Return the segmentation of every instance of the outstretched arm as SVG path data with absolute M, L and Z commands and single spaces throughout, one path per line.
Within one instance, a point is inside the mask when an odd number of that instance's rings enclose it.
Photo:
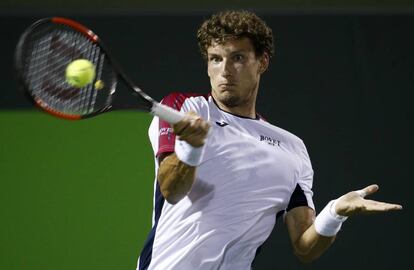
M 197 160 L 201 158 L 200 153 L 204 145 L 209 129 L 209 123 L 204 120 L 194 112 L 188 112 L 182 120 L 173 126 L 174 132 L 177 136 L 179 143 L 175 145 L 175 153 L 173 153 L 159 157 L 160 164 L 157 177 L 161 192 L 166 200 L 171 204 L 175 204 L 187 195 L 191 188 L 195 180 L 197 164 Z
M 344 221 L 350 216 L 357 214 L 384 212 L 403 209 L 401 205 L 388 203 L 365 199 L 365 197 L 374 193 L 379 189 L 378 185 L 371 185 L 360 190 L 347 193 L 339 198 L 328 203 L 315 220 L 315 213 L 310 207 L 298 207 L 293 209 L 286 214 L 285 220 L 295 253 L 302 262 L 310 262 L 317 258 L 325 252 L 334 241 L 336 234 L 339 230 L 343 221 Z

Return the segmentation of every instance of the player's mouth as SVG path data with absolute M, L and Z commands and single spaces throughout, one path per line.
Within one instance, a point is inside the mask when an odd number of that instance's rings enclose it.
M 224 88 L 232 88 L 236 86 L 238 86 L 234 83 L 227 82 L 225 83 L 221 83 L 220 82 L 219 87 L 226 89 Z

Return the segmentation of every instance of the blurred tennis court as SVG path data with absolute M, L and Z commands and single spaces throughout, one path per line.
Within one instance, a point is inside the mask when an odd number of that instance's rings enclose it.
M 3 129 L 0 134 L 1 176 L 0 200 L 1 216 L 0 228 L 1 234 L 1 251 L 0 269 L 134 269 L 139 252 L 151 225 L 152 188 L 154 171 L 151 151 L 147 137 L 147 128 L 152 117 L 146 114 L 131 112 L 117 112 L 78 122 L 59 120 L 38 111 L 1 111 L 0 116 L 0 125 Z

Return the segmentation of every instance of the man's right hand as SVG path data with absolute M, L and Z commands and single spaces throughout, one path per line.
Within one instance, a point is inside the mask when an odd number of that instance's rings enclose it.
M 189 144 L 194 147 L 200 147 L 204 145 L 210 128 L 210 124 L 206 121 L 202 119 L 199 115 L 194 112 L 188 112 L 182 120 L 174 125 L 173 126 L 174 133 L 177 135 L 177 139 L 185 141 Z

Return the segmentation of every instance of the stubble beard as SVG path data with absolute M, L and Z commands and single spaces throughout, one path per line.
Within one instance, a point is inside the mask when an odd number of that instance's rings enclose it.
M 239 96 L 231 95 L 226 95 L 220 99 L 220 102 L 226 106 L 226 107 L 230 108 L 234 108 L 239 106 L 244 103 L 243 102 L 243 101 Z
M 243 107 L 251 102 L 251 100 L 254 94 L 254 90 L 250 90 L 252 91 L 246 96 L 242 96 L 232 93 L 225 93 L 218 97 L 219 101 L 228 108 Z

